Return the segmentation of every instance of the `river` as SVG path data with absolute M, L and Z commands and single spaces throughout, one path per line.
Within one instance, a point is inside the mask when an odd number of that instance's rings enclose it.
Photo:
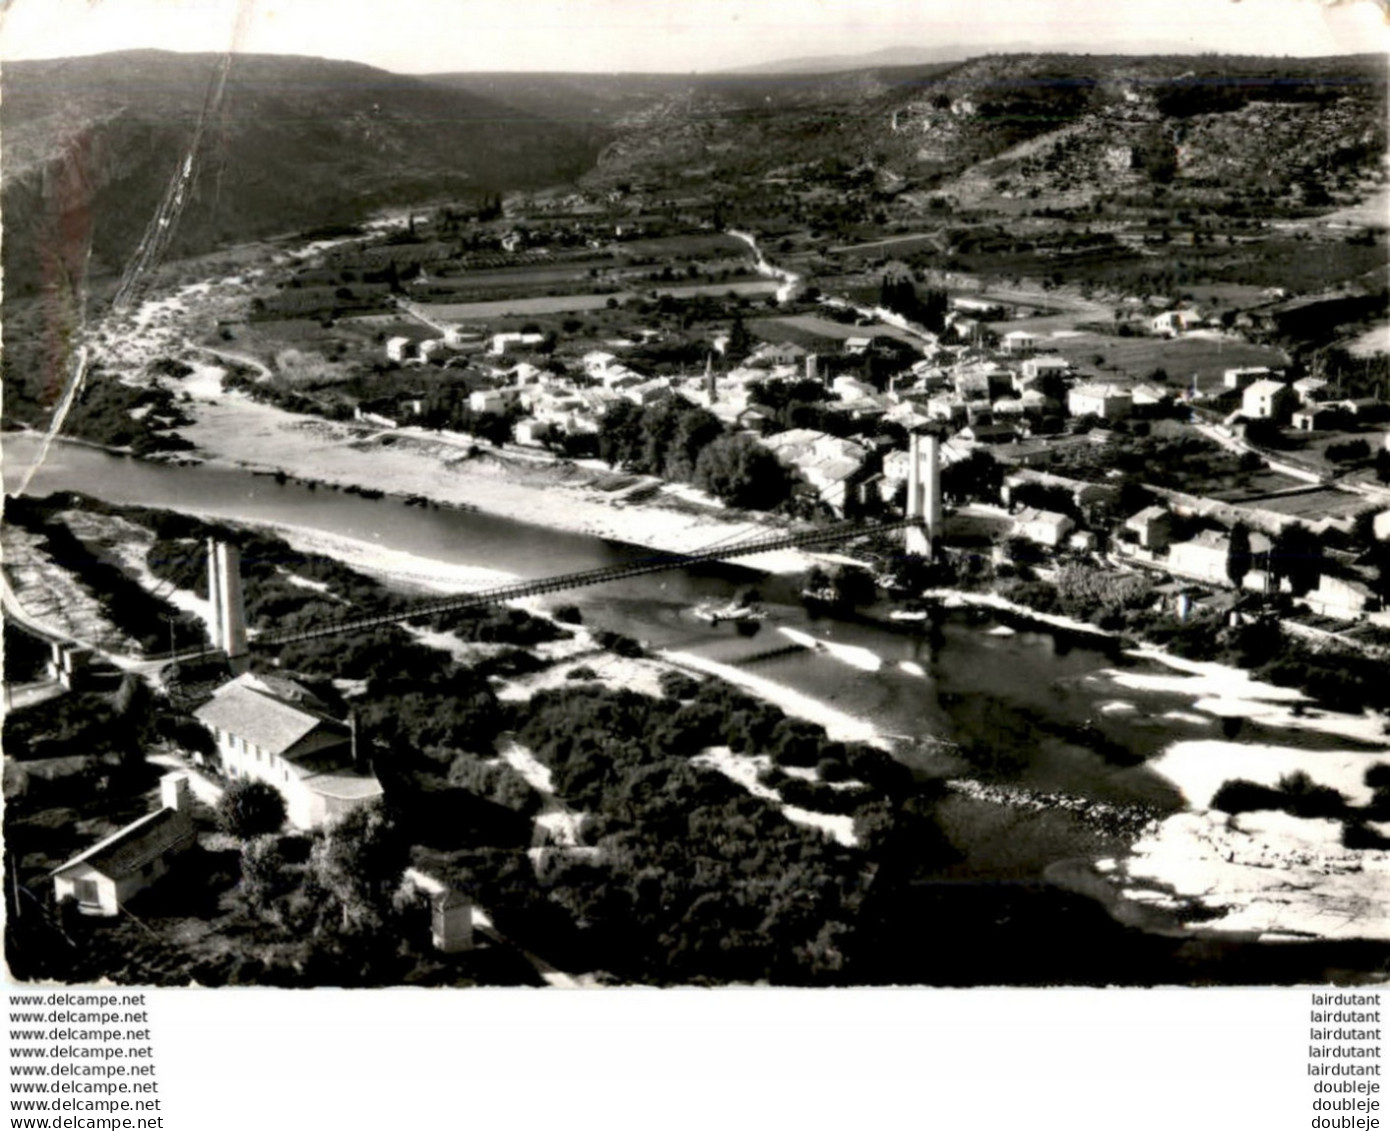
M 1120 691 L 1103 673 L 1124 661 L 1113 652 L 1041 631 L 1012 631 L 984 614 L 959 609 L 944 613 L 928 631 L 901 632 L 870 621 L 812 617 L 800 606 L 792 579 L 763 576 L 735 566 L 674 570 L 556 596 L 554 602 L 580 604 L 589 623 L 627 634 L 654 648 L 681 650 L 749 669 L 902 737 L 900 757 L 924 772 L 977 776 L 977 769 L 911 744 L 924 735 L 966 747 L 1002 781 L 1040 791 L 1059 791 L 1113 803 L 1143 803 L 1168 811 L 1182 805 L 1178 791 L 1144 764 L 1175 737 L 1214 737 L 1217 720 L 1194 711 L 1190 696 Z M 538 578 L 642 557 L 642 549 L 462 510 L 412 506 L 391 498 L 375 499 L 212 465 L 182 467 L 122 458 L 94 448 L 59 443 L 31 482 L 31 495 L 77 490 L 113 503 L 186 510 L 242 522 L 290 525 L 450 563 Z M 749 583 L 757 586 L 771 614 L 754 636 L 742 636 L 732 624 L 710 627 L 690 614 L 699 601 L 724 600 Z M 7 482 L 13 482 L 38 447 L 33 437 L 9 435 L 4 450 Z M 789 641 L 781 628 L 812 635 L 830 648 L 774 653 Z M 1050 861 L 1040 857 L 1009 865 L 1015 870 L 1039 871 Z M 1065 844 L 1044 850 L 1042 857 L 1084 846 Z M 1177 710 L 1187 721 L 1162 717 Z

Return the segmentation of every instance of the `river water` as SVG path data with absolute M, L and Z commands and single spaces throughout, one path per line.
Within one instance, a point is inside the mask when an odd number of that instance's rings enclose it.
M 633 636 L 654 648 L 677 649 L 741 667 L 869 721 L 888 734 L 904 737 L 900 757 L 920 769 L 974 776 L 975 771 L 913 746 L 911 740 L 926 735 L 968 747 L 999 779 L 1041 791 L 1062 791 L 1105 802 L 1139 802 L 1171 810 L 1182 803 L 1175 789 L 1143 764 L 1176 737 L 1216 737 L 1216 720 L 1193 713 L 1191 700 L 1180 695 L 1122 692 L 1102 674 L 1125 660 L 1103 648 L 1041 631 L 1010 631 L 988 617 L 963 610 L 946 613 L 927 631 L 902 632 L 871 622 L 812 617 L 799 605 L 792 580 L 758 575 L 737 566 L 674 570 L 556 596 L 555 602 L 580 604 L 587 622 Z M 643 557 L 639 548 L 454 509 L 408 506 L 393 498 L 374 499 L 211 465 L 179 467 L 124 458 L 81 446 L 59 443 L 31 482 L 31 495 L 77 490 L 111 502 L 191 511 L 251 523 L 287 524 L 447 562 L 538 578 Z M 749 583 L 756 584 L 772 614 L 753 637 L 741 636 L 734 625 L 708 626 L 690 615 L 700 601 L 726 599 Z M 7 482 L 14 483 L 38 447 L 33 437 L 10 435 L 4 449 Z M 770 655 L 789 642 L 781 627 L 813 636 L 831 647 Z M 1187 716 L 1185 721 L 1161 717 L 1174 710 Z M 1047 860 L 1034 859 L 1024 869 L 1046 866 Z

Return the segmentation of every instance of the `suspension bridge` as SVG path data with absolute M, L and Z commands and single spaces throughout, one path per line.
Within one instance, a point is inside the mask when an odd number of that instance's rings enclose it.
M 662 555 L 539 579 L 523 580 L 474 592 L 435 599 L 385 613 L 351 615 L 325 621 L 310 627 L 264 632 L 247 642 L 247 647 L 256 650 L 280 647 L 288 644 L 373 628 L 448 612 L 500 604 L 525 597 L 557 593 L 695 565 L 711 563 L 780 550 L 831 544 L 870 534 L 889 533 L 923 525 L 919 517 L 868 525 L 853 525 L 774 536 L 688 554 Z

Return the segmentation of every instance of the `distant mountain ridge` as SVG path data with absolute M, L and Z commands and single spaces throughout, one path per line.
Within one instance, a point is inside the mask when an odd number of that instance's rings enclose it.
M 968 47 L 944 46 L 880 52 L 819 60 L 861 64 L 849 70 L 672 75 L 488 73 L 404 76 L 359 64 L 304 57 L 236 56 L 221 110 L 209 121 L 196 179 L 171 254 L 192 254 L 241 240 L 358 219 L 371 208 L 578 182 L 592 188 L 649 191 L 658 197 L 794 178 L 836 195 L 849 174 L 894 196 L 945 192 L 968 205 L 1001 193 L 1088 201 L 1098 186 L 1146 188 L 1177 176 L 1256 181 L 1276 193 L 1321 170 L 1360 168 L 1385 151 L 1385 75 L 1380 55 L 1295 60 L 1205 55 L 987 54 L 964 61 L 896 63 L 911 53 L 958 54 Z M 220 57 L 140 50 L 85 58 L 10 63 L 4 68 L 0 113 L 6 294 L 22 295 L 91 273 L 117 274 L 147 225 L 191 139 Z
M 962 63 L 973 58 L 994 55 L 1025 55 L 1037 52 L 1037 45 L 1026 41 L 989 45 L 956 43 L 938 46 L 913 46 L 897 45 L 863 53 L 795 57 L 725 69 L 714 73 L 734 75 L 819 74 L 886 67 L 905 67 L 946 63 Z M 1047 54 L 1080 55 L 1190 55 L 1201 48 L 1190 42 L 1177 40 L 1149 45 L 1140 53 L 1121 43 L 1078 43 L 1048 45 Z
M 355 63 L 291 56 L 241 55 L 233 61 L 221 108 L 208 124 L 197 178 L 173 246 L 175 254 L 200 252 L 230 241 L 358 218 L 372 208 L 395 202 L 548 184 L 576 176 L 591 164 L 596 150 L 575 131 L 474 94 Z M 9 63 L 4 69 L 0 121 L 3 162 L 4 253 L 7 290 L 21 294 L 86 259 L 97 272 L 117 272 L 133 249 L 190 142 L 220 56 L 135 51 L 81 58 Z

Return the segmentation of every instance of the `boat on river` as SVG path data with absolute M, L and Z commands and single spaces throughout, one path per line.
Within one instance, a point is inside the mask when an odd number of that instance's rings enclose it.
M 697 618 L 712 625 L 728 622 L 744 623 L 762 621 L 766 616 L 766 612 L 759 605 L 729 603 L 719 604 L 712 602 L 704 602 L 694 608 L 691 613 Z

